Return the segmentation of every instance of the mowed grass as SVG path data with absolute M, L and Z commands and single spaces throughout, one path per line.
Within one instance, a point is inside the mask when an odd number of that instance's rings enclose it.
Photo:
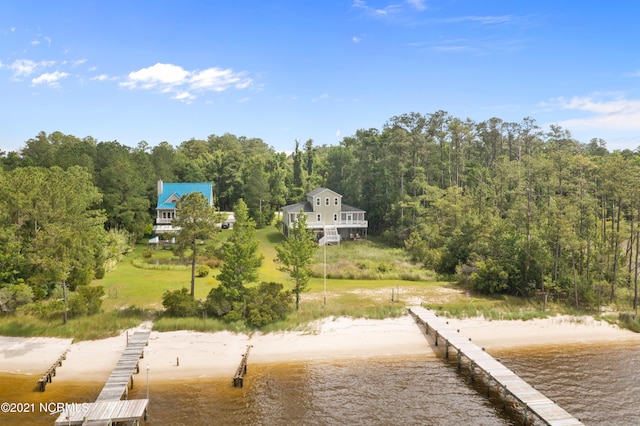
M 490 298 L 478 296 L 456 284 L 436 280 L 435 274 L 410 263 L 403 250 L 386 246 L 381 242 L 374 239 L 368 241 L 344 242 L 338 246 L 327 246 L 327 269 L 335 271 L 341 267 L 361 271 L 364 278 L 381 264 L 388 269 L 383 273 L 377 273 L 376 279 L 339 279 L 321 276 L 311 277 L 307 291 L 301 295 L 300 309 L 292 314 L 285 324 L 276 324 L 269 327 L 286 329 L 299 326 L 311 320 L 332 316 L 345 316 L 376 318 L 398 315 L 404 306 L 424 304 L 444 314 L 460 317 L 483 315 L 492 319 L 518 317 L 523 318 L 540 316 L 542 311 L 540 304 L 533 300 L 520 305 L 517 298 Z M 147 249 L 146 245 L 138 245 L 131 254 L 103 279 L 94 281 L 94 285 L 104 285 L 106 294 L 103 306 L 105 311 L 120 310 L 131 307 L 160 311 L 162 296 L 166 291 L 176 290 L 183 287 L 190 288 L 190 267 L 181 267 L 174 269 L 142 269 L 133 265 L 143 261 L 142 253 Z M 285 289 L 292 289 L 293 283 L 287 274 L 278 270 L 276 247 L 285 239 L 277 228 L 270 226 L 256 231 L 260 254 L 264 257 L 259 273 L 259 282 L 270 281 L 281 283 Z M 219 284 L 216 278 L 220 269 L 212 269 L 207 277 L 196 277 L 195 288 L 195 298 L 205 299 L 210 290 Z M 214 330 L 223 327 L 213 319 L 200 319 L 197 327 L 192 323 L 189 328 L 198 327 Z M 324 248 L 318 247 L 313 261 L 315 270 L 323 270 Z M 163 328 L 172 329 L 186 326 L 186 323 L 162 318 Z M 152 257 L 159 260 L 172 257 L 171 250 L 158 250 Z M 403 271 L 414 275 L 419 273 L 423 280 L 405 280 L 401 278 Z M 217 234 L 216 238 L 220 243 L 230 236 L 232 231 L 224 230 Z
M 106 296 L 102 306 L 106 310 L 121 309 L 131 306 L 148 309 L 162 309 L 162 295 L 167 291 L 177 290 L 183 287 L 190 289 L 191 271 L 189 266 L 168 267 L 163 269 L 150 269 L 136 267 L 134 263 L 144 263 L 143 252 L 148 248 L 146 244 L 138 244 L 132 253 L 127 256 L 114 270 L 106 274 L 102 280 L 94 280 L 93 285 L 100 285 L 104 287 Z M 273 281 L 288 285 L 288 275 L 278 270 L 274 260 L 276 256 L 275 245 L 281 243 L 284 237 L 273 227 L 268 227 L 255 232 L 260 244 L 259 252 L 264 257 L 260 271 L 260 281 Z M 195 277 L 195 297 L 199 299 L 205 299 L 211 289 L 219 285 L 216 277 L 219 273 L 219 268 L 210 269 L 209 275 L 205 277 Z M 161 261 L 173 256 L 171 250 L 159 249 L 154 252 L 152 259 Z M 216 235 L 216 241 L 221 242 L 227 239 L 231 234 L 231 230 L 223 230 Z

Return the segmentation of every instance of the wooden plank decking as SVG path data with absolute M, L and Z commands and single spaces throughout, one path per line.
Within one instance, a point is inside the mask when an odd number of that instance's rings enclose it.
M 147 344 L 151 332 L 137 332 L 128 340 L 128 344 L 94 404 L 86 404 L 86 409 L 78 410 L 68 413 L 62 412 L 54 425 L 89 425 L 93 426 L 110 425 L 114 422 L 120 423 L 125 422 L 130 422 L 134 423 L 145 417 L 148 403 L 148 399 L 126 400 L 129 388 L 133 388 L 133 374 L 139 372 L 139 360 L 144 357 L 144 348 Z
M 121 423 L 128 422 L 134 423 L 144 418 L 146 409 L 149 401 L 145 399 L 138 399 L 136 400 L 108 401 L 96 402 L 88 405 L 87 410 L 79 410 L 68 413 L 62 413 L 55 423 L 56 426 L 71 425 L 76 425 L 107 426 L 115 422 Z
M 130 339 L 128 344 L 98 397 L 95 401 L 118 401 L 128 394 L 128 388 L 133 386 L 133 374 L 139 372 L 139 360 L 144 357 L 144 348 L 147 344 L 150 332 L 136 332 Z
M 449 357 L 451 347 L 456 353 L 458 360 L 458 368 L 460 368 L 461 358 L 465 357 L 469 360 L 472 379 L 475 369 L 481 370 L 487 377 L 489 384 L 494 384 L 500 387 L 504 393 L 514 398 L 523 407 L 525 420 L 529 414 L 533 414 L 545 424 L 551 426 L 571 426 L 584 425 L 581 422 L 534 388 L 471 341 L 458 333 L 442 319 L 436 316 L 433 312 L 421 307 L 416 306 L 407 308 L 418 322 L 424 326 L 427 334 L 432 330 L 434 334 L 435 345 L 444 344 L 445 348 L 445 356 Z

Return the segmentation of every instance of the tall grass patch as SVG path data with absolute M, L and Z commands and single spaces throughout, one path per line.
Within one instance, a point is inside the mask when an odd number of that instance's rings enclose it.
M 19 337 L 49 337 L 72 338 L 76 341 L 93 340 L 116 336 L 124 330 L 138 326 L 146 318 L 141 314 L 119 314 L 117 310 L 89 316 L 69 319 L 64 325 L 61 317 L 59 321 L 49 321 L 30 316 L 17 315 L 0 317 L 0 335 Z

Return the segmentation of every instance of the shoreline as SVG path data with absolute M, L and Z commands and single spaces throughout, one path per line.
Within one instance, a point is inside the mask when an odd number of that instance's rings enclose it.
M 400 317 L 381 320 L 330 318 L 315 322 L 308 332 L 289 332 L 238 334 L 226 331 L 211 333 L 188 331 L 152 332 L 140 363 L 141 374 L 148 365 L 151 381 L 156 382 L 208 378 L 232 377 L 248 345 L 251 345 L 249 364 L 324 362 L 335 360 L 414 355 L 437 356 L 429 342 L 410 315 Z M 71 339 L 45 338 L 21 338 L 0 336 L 0 374 L 42 375 L 68 347 L 67 358 L 58 369 L 54 382 L 106 381 L 126 346 L 127 332 L 131 335 L 137 330 L 150 329 L 150 324 L 144 324 L 139 327 L 128 330 L 115 337 L 99 340 L 71 343 Z M 557 316 L 544 319 L 501 321 L 490 321 L 480 318 L 448 319 L 449 324 L 489 352 L 496 350 L 533 347 L 544 345 L 640 342 L 640 334 L 588 317 Z

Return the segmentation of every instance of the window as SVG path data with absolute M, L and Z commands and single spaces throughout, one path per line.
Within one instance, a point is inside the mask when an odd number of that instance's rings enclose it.
M 339 214 L 335 213 L 334 212 L 333 217 L 334 222 L 337 222 L 338 220 L 338 215 Z
M 321 204 L 320 198 L 318 198 L 320 197 L 316 198 L 316 206 L 320 206 Z
M 335 197 L 334 200 L 334 206 L 338 206 L 339 205 L 339 201 L 338 197 Z
M 317 222 L 321 222 L 321 214 L 317 214 Z
M 330 205 L 330 200 L 327 196 L 327 198 L 325 198 L 325 205 L 328 206 Z

